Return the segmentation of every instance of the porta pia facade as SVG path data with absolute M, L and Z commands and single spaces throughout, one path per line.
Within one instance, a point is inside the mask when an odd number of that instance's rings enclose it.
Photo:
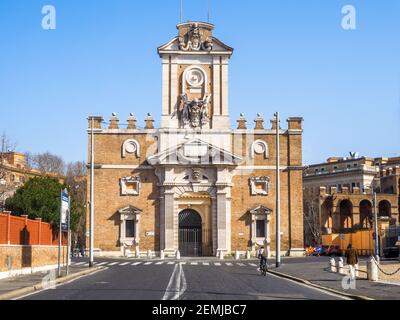
M 177 25 L 178 35 L 158 50 L 162 63 L 162 111 L 160 128 L 155 128 L 153 116 L 148 115 L 143 129 L 138 128 L 136 117 L 132 113 L 127 120 L 127 125 L 120 125 L 117 115 L 113 114 L 108 125 L 104 126 L 103 118 L 99 116 L 89 116 L 88 142 L 89 164 L 90 160 L 92 128 L 94 137 L 94 243 L 96 255 L 125 255 L 129 253 L 153 251 L 159 254 L 162 249 L 167 256 L 173 256 L 178 249 L 182 256 L 214 256 L 220 252 L 227 254 L 236 251 L 255 251 L 265 243 L 269 256 L 275 253 L 275 226 L 276 121 L 272 120 L 267 129 L 263 116 L 258 115 L 252 128 L 248 128 L 246 118 L 241 114 L 237 121 L 237 128 L 232 130 L 228 105 L 228 78 L 229 60 L 234 50 L 214 37 L 212 24 L 199 22 L 189 22 Z M 281 184 L 281 254 L 302 255 L 304 251 L 303 238 L 302 170 L 302 118 L 295 117 L 287 119 L 287 128 L 280 128 Z M 90 183 L 90 170 L 87 177 Z

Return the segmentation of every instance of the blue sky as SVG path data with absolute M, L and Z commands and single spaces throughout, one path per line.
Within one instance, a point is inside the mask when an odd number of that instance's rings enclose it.
M 304 116 L 304 164 L 319 162 L 333 155 L 345 156 L 351 150 L 367 156 L 392 156 L 400 154 L 400 2 L 396 0 L 324 0 L 250 0 L 244 1 L 212 0 L 211 22 L 216 26 L 214 35 L 235 49 L 230 68 L 230 110 L 233 126 L 240 112 L 244 112 L 250 124 L 259 111 L 268 121 L 277 109 L 284 118 L 291 116 Z M 134 112 L 142 125 L 147 112 L 151 112 L 158 121 L 161 110 L 161 64 L 155 49 L 176 35 L 175 25 L 179 22 L 179 0 L 157 1 L 109 0 L 0 0 L 0 129 L 17 142 L 19 151 L 43 152 L 48 151 L 61 155 L 66 161 L 85 160 L 87 151 L 86 119 L 89 114 L 103 115 L 107 120 L 112 112 L 116 112 L 122 121 L 128 117 L 129 112 Z M 184 20 L 207 20 L 207 0 L 184 0 Z M 44 31 L 41 27 L 42 6 L 52 4 L 57 9 L 57 30 Z M 341 28 L 342 6 L 353 4 L 357 11 L 357 30 L 347 31 Z

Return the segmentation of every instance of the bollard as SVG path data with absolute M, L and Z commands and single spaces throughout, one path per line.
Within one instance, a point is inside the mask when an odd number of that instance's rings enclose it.
M 220 260 L 223 260 L 224 258 L 224 253 L 221 249 L 220 251 Z
M 333 258 L 331 258 L 329 263 L 330 271 L 335 273 L 337 272 L 336 263 L 335 259 Z
M 338 261 L 338 269 L 337 267 L 338 271 L 336 271 L 340 274 L 344 274 L 344 270 L 343 266 L 344 266 L 343 258 L 341 256 Z
M 371 256 L 367 263 L 367 276 L 369 281 L 379 281 L 379 274 L 376 260 L 372 257 Z
M 152 257 L 152 251 L 149 249 L 147 253 L 147 256 L 150 260 Z
M 250 251 L 247 250 L 246 253 L 246 258 L 247 260 L 251 259 L 251 256 Z
M 179 260 L 180 260 L 181 257 L 180 252 L 178 249 L 176 252 L 176 259 Z
M 355 266 L 355 277 L 359 277 L 359 266 L 357 263 Z
M 160 253 L 160 259 L 163 260 L 165 259 L 165 255 L 164 250 L 161 250 Z
M 140 258 L 141 257 L 139 248 L 136 248 L 135 253 L 136 258 Z
M 240 260 L 240 255 L 239 251 L 235 251 L 235 260 Z

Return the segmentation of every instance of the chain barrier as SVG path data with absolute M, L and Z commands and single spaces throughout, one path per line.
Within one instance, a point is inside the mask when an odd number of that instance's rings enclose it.
M 392 276 L 398 273 L 399 271 L 400 273 L 400 266 L 396 271 L 389 273 L 391 272 L 388 272 L 384 271 L 379 263 L 374 259 L 372 259 L 377 267 L 379 271 L 388 276 Z

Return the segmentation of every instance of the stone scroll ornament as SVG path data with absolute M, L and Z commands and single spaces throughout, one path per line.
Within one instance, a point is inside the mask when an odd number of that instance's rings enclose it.
M 211 51 L 213 47 L 213 41 L 211 37 L 205 38 L 207 39 L 202 39 L 202 36 L 198 24 L 193 24 L 190 31 L 184 36 L 183 37 L 179 37 L 179 46 L 180 50 L 185 51 Z
M 193 128 L 200 128 L 205 125 L 209 122 L 208 110 L 208 106 L 211 96 L 206 94 L 202 100 L 196 98 L 192 100 L 188 100 L 187 93 L 181 95 L 181 99 L 183 107 L 181 114 L 181 120 L 184 125 L 189 125 Z

